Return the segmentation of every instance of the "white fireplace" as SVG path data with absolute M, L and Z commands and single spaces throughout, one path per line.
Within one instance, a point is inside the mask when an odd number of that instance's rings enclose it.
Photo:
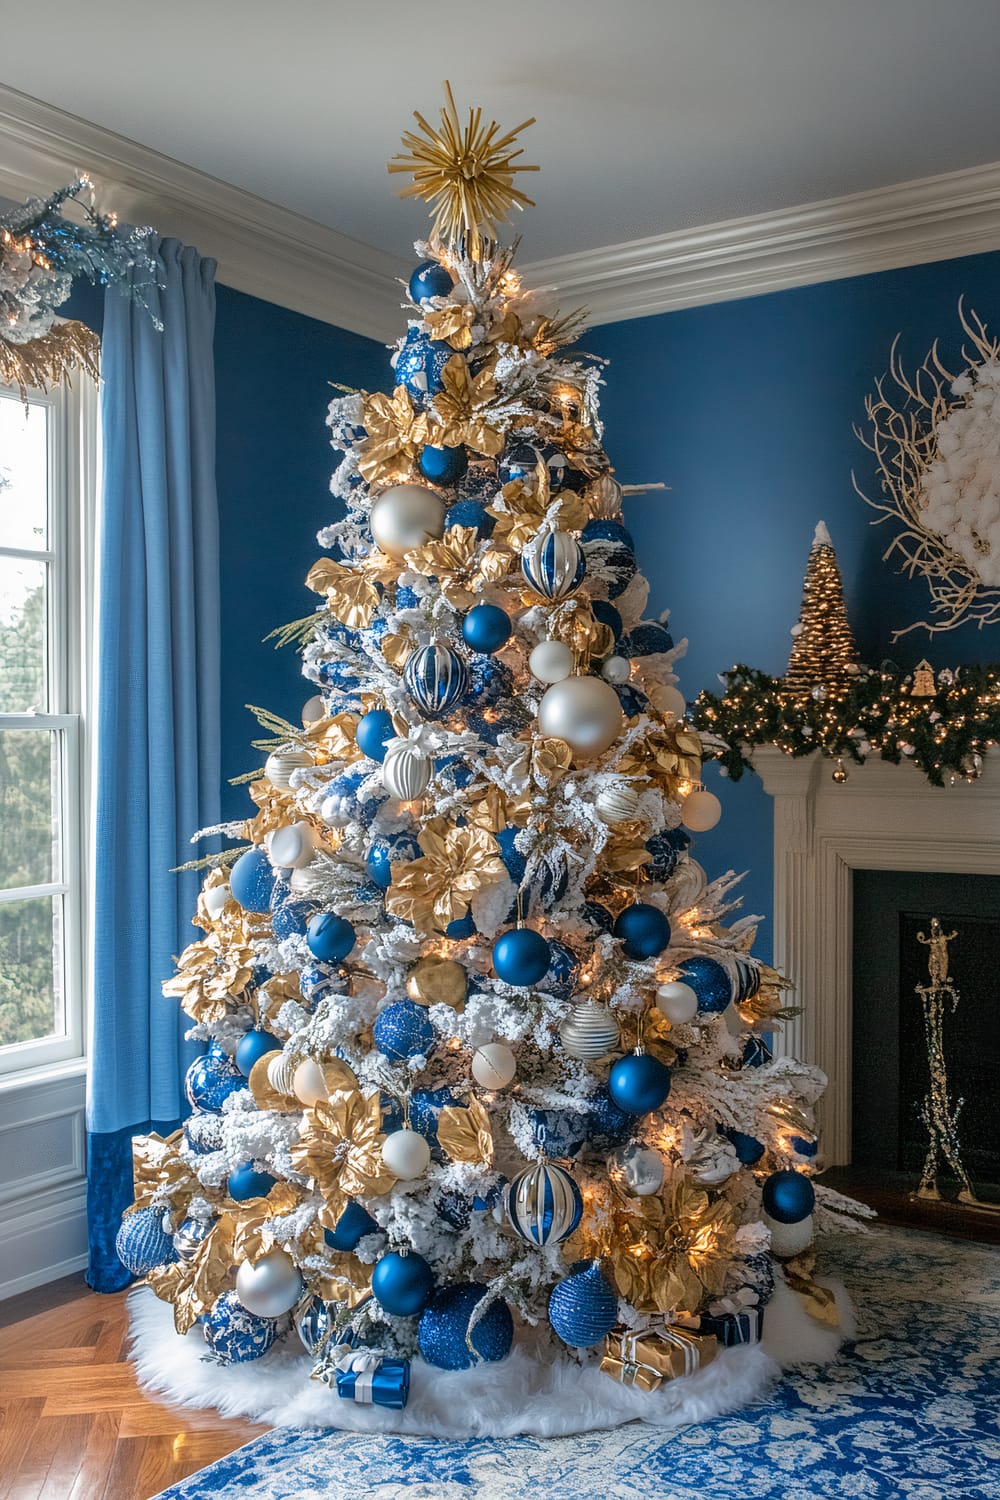
M 787 1002 L 804 1007 L 802 1014 L 785 1025 L 776 1039 L 776 1053 L 789 1053 L 820 1066 L 831 1080 L 820 1113 L 827 1165 L 847 1164 L 851 1161 L 853 869 L 870 869 L 1000 875 L 1000 754 L 987 755 L 979 781 L 934 789 L 910 762 L 895 766 L 872 757 L 863 767 L 845 763 L 849 778 L 843 786 L 832 782 L 832 763 L 817 753 L 797 760 L 767 746 L 754 752 L 753 763 L 774 803 L 774 962 L 796 987 Z

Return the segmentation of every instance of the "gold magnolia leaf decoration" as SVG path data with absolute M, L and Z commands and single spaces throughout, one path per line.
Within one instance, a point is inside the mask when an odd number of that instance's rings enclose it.
M 548 516 L 549 509 L 558 501 L 558 508 L 549 520 L 559 530 L 582 530 L 591 516 L 586 499 L 570 491 L 551 492 L 548 466 L 540 459 L 530 478 L 512 481 L 503 487 L 500 497 L 486 508 L 496 523 L 494 535 L 499 539 L 504 539 L 513 550 L 520 552 L 536 535 Z
M 497 394 L 495 381 L 491 371 L 485 369 L 473 376 L 463 355 L 458 352 L 448 360 L 441 373 L 442 388 L 433 398 L 429 411 L 436 425 L 431 431 L 431 440 L 439 446 L 450 447 L 466 446 L 487 457 L 495 457 L 501 450 L 505 441 L 502 433 L 489 425 L 488 416 Z
M 348 763 L 361 757 L 362 753 L 356 745 L 356 732 L 360 714 L 343 712 L 332 716 L 326 714 L 311 723 L 303 732 L 303 737 L 316 764 L 321 765 L 334 761 Z
M 397 386 L 391 398 L 381 393 L 365 394 L 362 404 L 362 425 L 368 435 L 359 450 L 359 471 L 370 484 L 389 481 L 413 467 L 420 449 L 428 440 L 428 425 L 426 415 L 416 411 L 405 387 Z
M 295 1166 L 321 1194 L 329 1211 L 339 1216 L 352 1196 L 379 1196 L 389 1191 L 396 1180 L 382 1162 L 381 1108 L 378 1091 L 366 1100 L 359 1091 L 335 1093 L 304 1112 L 299 1141 L 291 1147 L 291 1157 Z
M 183 1130 L 179 1129 L 165 1138 L 154 1132 L 132 1138 L 132 1151 L 134 1208 L 147 1207 L 154 1198 L 165 1194 L 169 1199 L 171 1227 L 175 1228 L 186 1216 L 188 1203 L 195 1194 L 208 1197 L 213 1195 L 201 1185 L 191 1168 L 179 1154 L 178 1148 L 183 1139 Z
M 246 990 L 252 979 L 255 957 L 253 949 L 238 941 L 227 942 L 220 933 L 214 932 L 204 939 L 189 945 L 177 959 L 177 973 L 162 984 L 163 996 L 179 999 L 183 1011 L 198 1023 L 219 1021 L 226 1015 L 231 1000 L 236 1000 Z
M 487 830 L 475 827 L 455 827 L 443 818 L 435 818 L 424 825 L 417 838 L 424 857 L 392 865 L 392 883 L 386 897 L 386 909 L 390 914 L 411 922 L 418 931 L 444 930 L 450 922 L 465 917 L 474 894 L 506 876 L 496 840 Z
M 291 1214 L 302 1201 L 302 1190 L 289 1183 L 278 1181 L 265 1196 L 239 1203 L 233 1215 L 236 1226 L 233 1242 L 233 1257 L 237 1264 L 247 1261 L 254 1262 L 280 1242 L 273 1231 L 267 1227 L 271 1222 Z
M 503 134 L 495 120 L 484 126 L 481 109 L 470 109 L 466 127 L 461 125 L 449 82 L 444 83 L 445 103 L 440 112 L 440 127 L 436 129 L 417 111 L 414 115 L 422 134 L 407 130 L 401 140 L 405 149 L 388 163 L 389 174 L 410 173 L 414 182 L 400 190 L 399 197 L 415 197 L 434 205 L 432 235 L 464 251 L 473 262 L 483 259 L 513 207 L 522 209 L 534 203 L 514 185 L 515 173 L 540 170 L 518 161 L 523 149 L 512 149 L 520 132 L 534 123 L 534 116 Z
M 27 405 L 29 387 L 46 391 L 64 381 L 69 385 L 71 371 L 79 367 L 97 383 L 100 378 L 100 336 L 79 321 L 55 323 L 48 333 L 22 344 L 16 344 L 0 336 L 0 383 L 16 385 L 22 401 Z
M 690 1178 L 682 1175 L 666 1185 L 660 1195 L 626 1200 L 624 1210 L 614 1214 L 614 1232 L 608 1249 L 619 1294 L 640 1312 L 696 1311 L 705 1297 L 720 1294 L 734 1251 L 738 1209 L 723 1198 L 713 1202 L 709 1194 Z
M 700 780 L 702 763 L 701 742 L 698 736 L 688 728 L 672 729 L 662 726 L 654 726 L 622 757 L 618 768 L 623 776 L 647 776 L 663 785 L 669 794 L 675 790 L 679 782 Z
M 430 336 L 435 341 L 448 343 L 453 349 L 462 350 L 469 348 L 472 343 L 472 326 L 476 318 L 476 308 L 470 303 L 449 302 L 440 310 L 425 310 L 422 315 Z
M 427 542 L 407 553 L 404 560 L 406 567 L 424 577 L 437 579 L 441 593 L 453 609 L 467 611 L 486 585 L 496 583 L 506 576 L 511 562 L 511 552 L 487 544 L 480 554 L 481 540 L 475 528 L 457 526 L 448 530 L 443 538 Z
M 441 1109 L 438 1120 L 437 1137 L 440 1144 L 453 1161 L 476 1163 L 489 1167 L 493 1163 L 494 1145 L 487 1111 L 478 1100 L 472 1099 L 467 1107 L 446 1106 Z
M 251 799 L 258 807 L 258 814 L 244 825 L 245 837 L 254 844 L 262 844 L 268 835 L 279 828 L 298 821 L 300 816 L 295 806 L 292 794 L 289 790 L 275 787 L 265 776 L 249 783 L 247 789 Z
M 365 628 L 370 624 L 379 603 L 379 596 L 373 580 L 364 573 L 328 558 L 323 558 L 313 565 L 306 577 L 306 586 L 316 593 L 325 595 L 328 609 L 338 622 L 352 629 Z
M 229 1287 L 234 1263 L 233 1245 L 236 1228 L 235 1220 L 227 1213 L 215 1220 L 210 1230 L 191 1258 L 156 1268 L 147 1274 L 146 1281 L 158 1298 L 173 1304 L 175 1330 L 180 1334 L 186 1333 L 202 1315 L 209 1311 L 220 1294 Z

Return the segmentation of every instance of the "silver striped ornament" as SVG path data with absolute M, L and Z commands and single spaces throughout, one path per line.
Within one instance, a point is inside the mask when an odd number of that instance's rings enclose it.
M 568 531 L 547 530 L 539 533 L 525 546 L 521 558 L 521 569 L 524 577 L 533 590 L 544 598 L 561 599 L 572 595 L 582 582 L 585 571 L 585 560 L 583 550 L 575 536 Z
M 617 1021 L 607 1006 L 592 1000 L 586 1000 L 575 1004 L 570 1012 L 560 1025 L 559 1032 L 563 1049 L 569 1056 L 582 1061 L 592 1062 L 603 1058 L 617 1046 L 620 1039 L 620 1031 Z
M 452 648 L 441 642 L 434 642 L 414 652 L 406 662 L 403 675 L 404 685 L 414 703 L 427 717 L 438 717 L 454 706 L 466 691 L 468 684 L 468 674 L 464 662 Z
M 516 1176 L 504 1188 L 504 1207 L 511 1226 L 523 1241 L 540 1247 L 550 1243 L 558 1243 L 569 1237 L 578 1226 L 582 1213 L 582 1200 L 579 1188 L 568 1172 L 543 1157 Z

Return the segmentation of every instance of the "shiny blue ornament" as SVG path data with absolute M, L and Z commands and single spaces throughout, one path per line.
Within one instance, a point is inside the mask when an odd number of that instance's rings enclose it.
M 293 1318 L 295 1329 L 307 1353 L 315 1358 L 319 1350 L 319 1346 L 326 1338 L 335 1314 L 336 1305 L 315 1296 L 302 1310 L 295 1313 Z
M 613 930 L 615 936 L 622 941 L 624 954 L 635 962 L 657 956 L 668 947 L 670 940 L 670 924 L 665 914 L 658 908 L 646 903 L 635 903 L 622 911 L 616 919 Z
M 247 1162 L 230 1173 L 226 1183 L 229 1195 L 234 1201 L 242 1202 L 257 1198 L 266 1197 L 277 1180 L 272 1174 L 256 1169 L 252 1162 Z
M 796 1155 L 808 1160 L 814 1157 L 817 1153 L 819 1144 L 818 1139 L 809 1139 L 799 1136 L 792 1136 L 789 1143 Z
M 450 941 L 462 940 L 472 937 L 477 931 L 471 911 L 465 917 L 456 919 L 446 925 L 445 934 Z
M 588 1118 L 581 1111 L 537 1108 L 531 1111 L 531 1119 L 535 1143 L 552 1157 L 573 1157 L 582 1149 L 587 1137 Z
M 372 1294 L 384 1310 L 392 1316 L 409 1317 L 418 1315 L 428 1303 L 434 1288 L 434 1274 L 429 1264 L 421 1255 L 411 1252 L 404 1254 L 391 1250 L 375 1263 L 371 1277 Z
M 215 1113 L 219 1113 L 226 1098 L 246 1086 L 246 1080 L 217 1043 L 211 1043 L 207 1052 L 194 1060 L 187 1070 L 185 1081 L 185 1090 L 187 1098 L 192 1107 Z
M 815 1205 L 815 1190 L 810 1179 L 794 1169 L 786 1169 L 774 1173 L 765 1180 L 762 1191 L 762 1203 L 764 1210 L 772 1219 L 784 1224 L 798 1223 L 810 1215 Z
M 333 1229 L 324 1229 L 325 1244 L 338 1252 L 352 1252 L 364 1236 L 378 1232 L 378 1224 L 362 1205 L 350 1199 Z
M 592 1150 L 605 1154 L 625 1141 L 634 1130 L 634 1118 L 616 1105 L 606 1088 L 600 1088 L 590 1099 L 586 1118 L 587 1140 Z
M 433 642 L 412 653 L 406 663 L 403 674 L 403 681 L 410 698 L 427 717 L 436 718 L 452 709 L 464 695 L 468 686 L 468 672 L 460 656 L 444 642 Z
M 468 466 L 468 456 L 464 446 L 445 447 L 426 444 L 422 447 L 418 460 L 418 467 L 422 476 L 432 483 L 448 486 L 457 483 L 465 473 Z
M 266 1354 L 273 1344 L 277 1333 L 277 1323 L 275 1319 L 257 1317 L 240 1303 L 234 1289 L 222 1294 L 213 1305 L 204 1323 L 205 1340 L 212 1353 L 221 1364 L 232 1364 L 252 1361 Z
M 449 345 L 434 341 L 414 327 L 411 327 L 395 359 L 395 377 L 397 385 L 403 386 L 418 405 L 425 405 L 427 400 L 442 389 L 442 370 L 455 352 Z
M 445 527 L 446 531 L 456 527 L 461 527 L 475 530 L 481 538 L 488 539 L 493 533 L 496 523 L 495 519 L 479 499 L 465 498 L 455 502 L 448 510 L 445 517 Z
M 681 827 L 670 830 L 666 830 L 652 836 L 646 843 L 646 848 L 652 857 L 646 868 L 650 877 L 658 881 L 666 881 L 674 871 L 681 855 L 690 846 L 691 840 L 690 835 Z
M 379 1012 L 373 1027 L 373 1040 L 378 1050 L 393 1061 L 399 1061 L 419 1055 L 426 1055 L 433 1049 L 435 1042 L 435 1032 L 428 1018 L 426 1008 L 412 1001 L 405 1000 L 392 1003 Z
M 230 870 L 230 890 L 233 897 L 246 911 L 254 913 L 266 913 L 270 911 L 271 899 L 276 877 L 263 846 L 256 845 L 239 856 Z
M 614 926 L 614 918 L 611 912 L 600 903 L 593 901 L 585 901 L 581 909 L 581 914 L 584 920 L 592 927 L 603 933 L 612 933 Z
M 773 1056 L 772 1052 L 764 1038 L 752 1033 L 747 1039 L 742 1052 L 742 1061 L 744 1066 L 754 1068 L 762 1066 L 771 1061 Z
M 574 952 L 558 940 L 549 939 L 550 959 L 549 967 L 539 986 L 545 992 L 562 999 L 569 998 L 574 992 L 580 969 L 580 960 Z
M 372 840 L 365 861 L 366 870 L 380 891 L 388 891 L 392 882 L 392 864 L 398 862 L 409 862 L 421 856 L 421 851 L 415 836 L 405 831 L 378 835 Z
M 305 900 L 292 898 L 280 901 L 277 905 L 272 907 L 271 918 L 273 932 L 276 940 L 280 942 L 290 937 L 304 935 L 309 921 L 316 911 L 315 904 Z
M 307 944 L 312 955 L 321 962 L 333 964 L 342 962 L 354 948 L 356 939 L 355 929 L 350 923 L 331 912 L 318 913 L 310 920 L 307 931 Z
M 204 1240 L 213 1228 L 215 1218 L 196 1218 L 192 1216 L 184 1219 L 173 1236 L 173 1243 L 178 1259 L 187 1261 L 194 1258 Z
M 571 532 L 552 529 L 537 535 L 523 550 L 521 556 L 521 572 L 531 588 L 543 598 L 553 600 L 567 598 L 577 590 L 582 582 L 586 571 L 586 562 L 583 550 Z
M 732 982 L 724 965 L 706 956 L 698 955 L 682 962 L 679 966 L 678 978 L 691 987 L 698 997 L 699 1012 L 719 1013 L 726 1009 L 733 998 Z
M 464 641 L 473 651 L 490 654 L 500 649 L 510 638 L 512 631 L 512 623 L 506 611 L 495 605 L 486 603 L 475 606 L 464 618 L 461 627 Z
M 411 274 L 408 284 L 408 293 L 412 301 L 418 305 L 429 298 L 449 296 L 454 284 L 451 274 L 445 266 L 434 260 L 426 260 L 418 265 Z
M 432 1366 L 447 1370 L 464 1370 L 480 1361 L 497 1362 L 507 1357 L 513 1342 L 513 1320 L 507 1303 L 496 1299 L 470 1331 L 472 1314 L 488 1290 L 485 1286 L 475 1283 L 461 1283 L 445 1288 L 434 1294 L 421 1316 L 417 1330 L 420 1354 Z M 467 1337 L 476 1352 L 472 1353 L 468 1346 Z
M 249 1077 L 253 1067 L 260 1058 L 271 1052 L 283 1050 L 281 1041 L 272 1034 L 262 1029 L 255 1028 L 245 1033 L 238 1044 L 234 1056 L 234 1060 L 238 1069 L 245 1077 Z
M 587 522 L 581 533 L 583 542 L 602 541 L 612 541 L 634 552 L 635 546 L 632 536 L 621 522 L 609 519 L 595 518 Z
M 550 1295 L 548 1307 L 549 1322 L 560 1339 L 571 1348 L 588 1348 L 602 1341 L 611 1330 L 617 1320 L 618 1298 L 602 1271 L 599 1261 L 575 1263 L 568 1276 L 554 1287 Z
M 178 1258 L 172 1238 L 163 1228 L 163 1209 L 146 1207 L 124 1216 L 116 1236 L 115 1247 L 118 1258 L 133 1276 L 144 1276 L 155 1267 L 175 1262 Z
M 666 627 L 659 622 L 644 621 L 635 627 L 625 639 L 623 646 L 623 653 L 633 658 L 668 652 L 673 648 L 673 639 Z
M 596 620 L 610 629 L 616 642 L 621 640 L 623 629 L 623 622 L 619 611 L 608 601 L 593 598 L 591 602 L 591 610 Z
M 671 1077 L 669 1067 L 647 1053 L 637 1052 L 620 1059 L 612 1065 L 608 1081 L 608 1088 L 612 1101 L 625 1113 L 636 1116 L 648 1114 L 660 1108 L 670 1093 Z
M 504 1188 L 503 1201 L 509 1223 L 522 1240 L 539 1247 L 562 1242 L 575 1231 L 582 1215 L 582 1198 L 577 1184 L 569 1173 L 543 1156 L 513 1178 Z
M 397 735 L 393 724 L 391 714 L 383 709 L 372 709 L 360 719 L 356 732 L 356 743 L 361 752 L 370 759 L 379 763 L 384 762 L 386 755 L 386 743 Z
M 542 462 L 547 468 L 550 490 L 553 495 L 564 490 L 581 494 L 586 485 L 586 475 L 572 468 L 563 452 L 551 445 L 540 446 L 524 441 L 516 441 L 508 445 L 498 463 L 498 478 L 501 486 L 514 481 L 533 478 L 538 463 Z
M 519 928 L 504 933 L 494 943 L 492 951 L 492 964 L 496 976 L 507 984 L 519 987 L 527 987 L 537 984 L 547 973 L 551 959 L 550 945 L 539 933 L 530 928 Z
M 751 1166 L 761 1159 L 765 1151 L 765 1145 L 749 1134 L 727 1127 L 720 1127 L 719 1133 L 726 1137 L 731 1143 L 741 1164 Z

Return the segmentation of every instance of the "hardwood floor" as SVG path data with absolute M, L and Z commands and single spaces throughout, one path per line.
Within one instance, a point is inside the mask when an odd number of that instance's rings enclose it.
M 89 1291 L 81 1274 L 0 1303 L 0 1500 L 144 1500 L 238 1447 L 266 1429 L 237 1420 L 223 1420 L 214 1413 L 182 1410 L 165 1406 L 140 1392 L 125 1353 L 127 1334 L 124 1293 L 104 1296 Z

